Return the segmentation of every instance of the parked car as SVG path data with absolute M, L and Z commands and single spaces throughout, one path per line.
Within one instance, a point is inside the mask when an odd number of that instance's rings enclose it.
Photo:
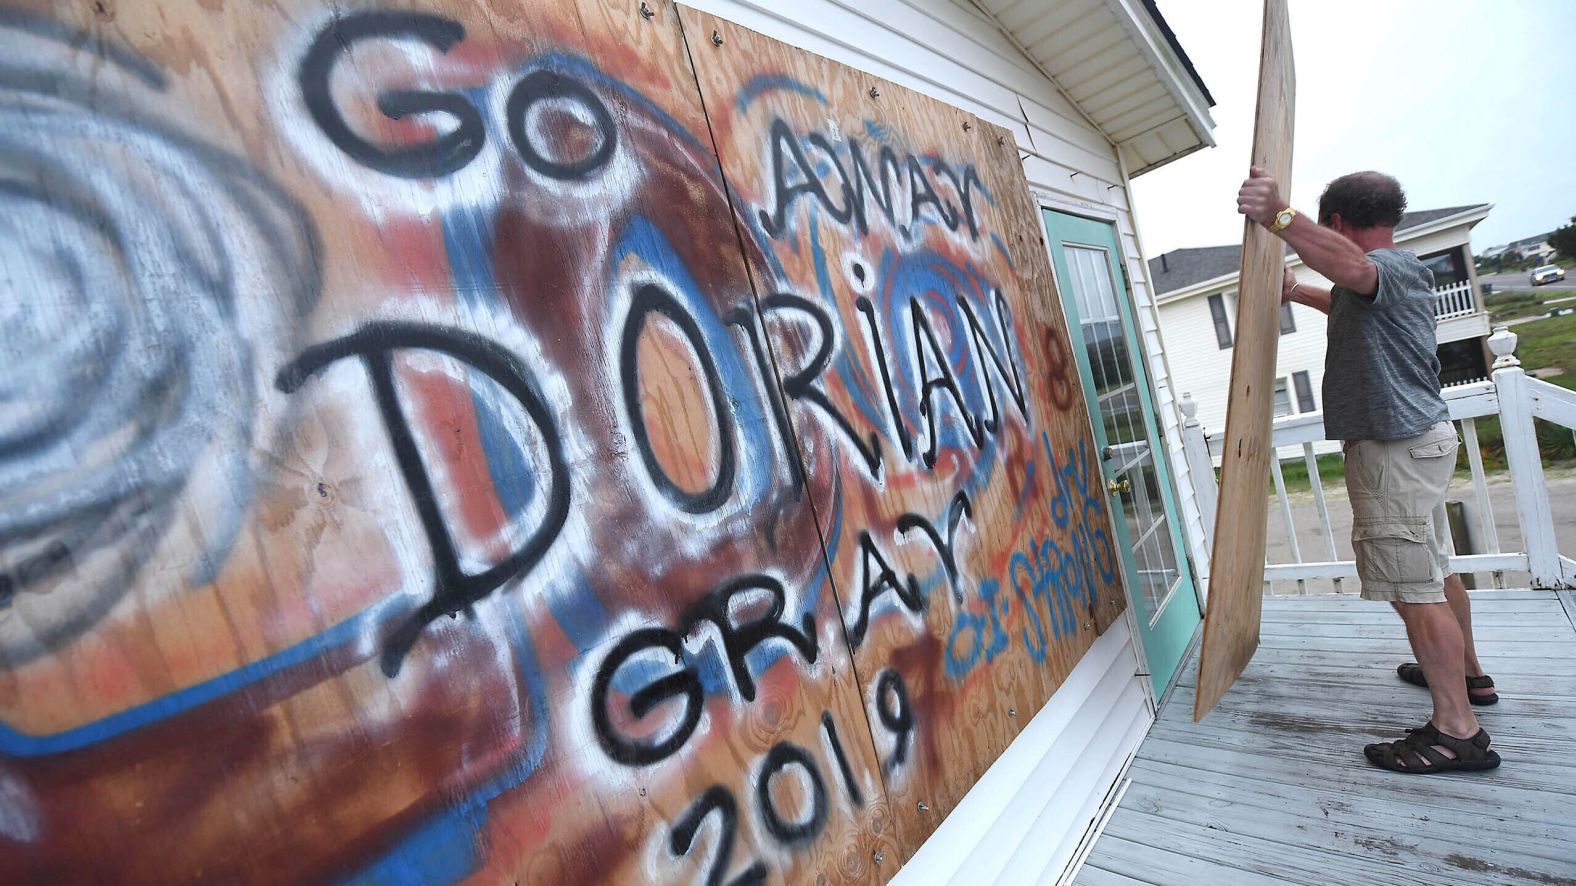
M 1564 270 L 1556 265 L 1551 264 L 1535 267 L 1530 274 L 1530 281 L 1533 286 L 1564 280 L 1566 275 Z

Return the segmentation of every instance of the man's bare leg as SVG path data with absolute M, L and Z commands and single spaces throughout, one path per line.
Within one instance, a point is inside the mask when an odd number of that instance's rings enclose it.
M 1484 676 L 1485 672 L 1477 656 L 1472 629 L 1471 603 L 1466 590 L 1459 576 L 1453 573 L 1444 578 L 1444 591 L 1448 604 L 1462 632 L 1464 653 L 1465 676 L 1470 677 Z M 1493 686 L 1470 690 L 1474 694 L 1485 697 L 1497 691 Z
M 1434 706 L 1432 724 L 1443 733 L 1459 738 L 1469 738 L 1479 731 L 1479 726 L 1468 699 L 1466 685 L 1466 652 L 1462 628 L 1451 605 L 1436 603 L 1408 603 L 1394 602 L 1393 606 L 1403 619 L 1410 643 L 1427 679 Z

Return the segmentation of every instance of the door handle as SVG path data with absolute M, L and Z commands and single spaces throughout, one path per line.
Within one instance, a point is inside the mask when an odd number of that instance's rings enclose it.
M 1130 491 L 1131 487 L 1130 481 L 1124 479 L 1120 481 L 1109 480 L 1107 484 L 1108 492 L 1114 495 Z

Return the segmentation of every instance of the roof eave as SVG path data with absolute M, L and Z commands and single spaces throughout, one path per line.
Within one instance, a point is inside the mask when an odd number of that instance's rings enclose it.
M 1028 4 L 1007 0 L 974 0 L 974 5 L 1076 110 L 1083 120 L 1112 146 L 1126 178 L 1152 170 L 1202 148 L 1216 145 L 1209 108 L 1213 103 L 1172 34 L 1169 38 L 1158 22 L 1164 22 L 1150 0 L 1049 0 Z M 1096 60 L 1142 63 L 1128 77 L 1145 79 L 1136 91 L 1159 89 L 1143 102 L 1123 107 L 1122 98 L 1098 89 L 1086 95 L 1077 90 L 1092 77 L 1083 69 Z M 1094 31 L 1111 35 L 1104 51 L 1094 57 L 1068 56 L 1050 51 L 1043 45 L 1053 37 L 1036 26 L 1065 11 L 1063 28 L 1086 19 Z M 1000 16 L 1008 12 L 1011 26 Z
M 1172 49 L 1172 41 L 1167 40 L 1154 16 L 1159 14 L 1132 0 L 1106 0 L 1106 4 L 1137 44 L 1146 61 L 1159 77 L 1186 118 L 1199 143 L 1182 149 L 1159 161 L 1152 162 L 1128 174 L 1133 177 L 1164 165 L 1204 147 L 1214 147 L 1216 143 L 1213 134 L 1214 122 L 1208 110 L 1214 102 L 1203 93 L 1185 61 Z M 1170 122 L 1168 120 L 1125 138 L 1116 146 L 1119 148 Z

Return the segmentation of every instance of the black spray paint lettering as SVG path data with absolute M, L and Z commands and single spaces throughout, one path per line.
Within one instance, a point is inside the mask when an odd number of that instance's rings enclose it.
M 890 418 L 896 431 L 905 459 L 913 460 L 913 440 L 902 415 L 893 385 L 879 320 L 872 302 L 864 296 L 859 296 L 856 300 L 856 307 L 863 316 L 867 325 L 884 391 Z
M 724 319 L 725 324 L 744 330 L 770 405 L 774 422 L 783 445 L 794 481 L 794 489 L 796 500 L 803 494 L 805 480 L 802 465 L 802 457 L 790 425 L 782 394 L 771 380 L 777 377 L 763 343 L 763 332 L 759 327 L 759 314 L 747 303 L 731 310 Z
M 872 604 L 885 593 L 892 592 L 912 612 L 923 613 L 928 603 L 912 574 L 906 575 L 906 584 L 900 580 L 866 529 L 860 532 L 861 565 L 860 570 L 860 596 L 857 618 L 848 629 L 850 645 L 857 650 L 862 643 L 868 629 Z
M 813 755 L 798 745 L 781 740 L 768 751 L 754 782 L 754 800 L 765 832 L 786 849 L 800 848 L 814 841 L 825 828 L 829 818 L 829 797 L 823 775 Z M 737 836 L 738 804 L 730 789 L 716 783 L 703 791 L 673 825 L 669 837 L 669 851 L 676 857 L 688 855 L 705 820 L 715 812 L 719 826 L 715 850 L 704 881 L 707 886 L 723 885 L 731 864 Z M 790 777 L 796 771 L 802 777 L 805 790 L 804 806 L 797 814 L 783 810 L 771 789 L 775 779 Z M 822 723 L 854 805 L 861 806 L 864 802 L 838 738 L 830 713 L 823 711 Z M 754 859 L 743 872 L 725 881 L 730 886 L 765 883 L 768 871 L 762 862 Z
M 635 631 L 621 639 L 607 655 L 595 676 L 591 700 L 593 729 L 604 752 L 614 761 L 630 766 L 647 765 L 661 761 L 681 748 L 699 723 L 703 704 L 703 691 L 698 675 L 688 665 L 651 681 L 630 696 L 628 703 L 630 713 L 638 720 L 645 718 L 654 708 L 670 700 L 682 698 L 684 702 L 678 722 L 666 737 L 654 740 L 642 740 L 628 737 L 613 726 L 607 705 L 612 679 L 624 665 L 653 650 L 662 650 L 675 663 L 683 660 L 683 643 L 681 634 L 665 628 L 648 628 Z M 644 661 L 653 661 L 653 656 L 645 655 Z
M 973 521 L 972 505 L 965 491 L 957 490 L 950 504 L 946 516 L 946 530 L 945 535 L 930 521 L 920 514 L 906 513 L 899 516 L 896 525 L 899 532 L 908 533 L 918 529 L 936 548 L 956 600 L 961 603 L 965 595 L 957 562 L 956 552 L 957 530 L 964 516 Z
M 731 792 L 721 785 L 712 785 L 703 792 L 674 825 L 669 838 L 669 849 L 676 856 L 687 855 L 692 847 L 699 827 L 713 812 L 717 813 L 719 828 L 715 852 L 706 875 L 705 886 L 723 886 L 735 847 L 738 815 L 737 803 Z M 767 869 L 760 861 L 753 861 L 746 870 L 727 882 L 727 886 L 755 886 L 766 881 Z
M 769 751 L 755 780 L 755 797 L 766 831 L 780 843 L 789 847 L 800 847 L 813 841 L 827 823 L 828 799 L 825 784 L 815 760 L 804 748 L 785 741 L 776 744 Z M 808 808 L 803 810 L 804 816 L 797 820 L 783 814 L 771 790 L 772 779 L 784 775 L 791 767 L 797 768 L 803 776 L 808 796 Z
M 384 673 L 392 678 L 426 626 L 439 617 L 465 610 L 511 579 L 531 571 L 563 528 L 571 506 L 570 481 L 557 425 L 520 358 L 490 340 L 458 330 L 417 324 L 381 322 L 368 324 L 348 336 L 308 348 L 279 372 L 275 385 L 284 393 L 294 393 L 312 376 L 340 360 L 354 356 L 362 359 L 372 382 L 378 408 L 432 552 L 436 582 L 431 598 L 399 625 L 387 640 L 381 661 Z M 501 561 L 478 574 L 464 573 L 430 478 L 399 397 L 393 370 L 393 353 L 398 350 L 424 350 L 444 354 L 490 377 L 520 405 L 542 438 L 551 474 L 542 521 L 524 542 Z
M 939 343 L 928 314 L 918 300 L 910 301 L 914 349 L 914 367 L 921 382 L 919 412 L 927 420 L 928 446 L 921 457 L 926 468 L 934 468 L 940 441 L 940 408 L 933 396 L 939 391 L 949 396 L 953 402 L 958 417 L 964 426 L 976 448 L 983 445 L 985 428 L 980 420 L 969 413 L 963 394 L 951 365 Z M 929 369 L 931 362 L 936 366 L 936 375 L 931 375 Z M 927 360 L 927 351 L 932 358 Z
M 786 122 L 778 119 L 771 124 L 769 134 L 771 148 L 774 209 L 769 213 L 762 209 L 758 215 L 762 228 L 770 238 L 777 239 L 785 228 L 786 214 L 801 195 L 809 194 L 839 223 L 848 221 L 850 209 L 848 205 L 836 206 L 821 179 L 815 172 L 798 140 Z M 825 151 L 831 154 L 829 144 Z
M 967 299 L 959 298 L 958 303 L 965 317 L 973 345 L 979 385 L 987 395 L 991 414 L 983 420 L 984 430 L 995 433 L 1000 425 L 1001 410 L 996 395 L 996 385 L 991 381 L 990 374 L 993 367 L 996 376 L 1007 389 L 1021 416 L 1029 423 L 1028 405 L 1026 391 L 1019 369 L 1019 360 L 1014 358 L 1010 313 L 999 289 L 992 292 L 998 328 L 1003 344 L 1003 350 L 998 350 Z
M 941 199 L 918 158 L 912 155 L 907 158 L 910 187 L 910 209 L 909 226 L 912 231 L 925 206 L 934 206 L 936 213 L 949 230 L 956 231 L 958 223 L 957 211 Z
M 863 793 L 855 777 L 843 746 L 836 729 L 835 723 L 829 711 L 823 711 L 822 721 L 823 733 L 837 765 L 850 801 L 854 806 L 862 806 L 864 802 Z
M 630 766 L 652 765 L 670 756 L 684 746 L 699 722 L 704 697 L 697 670 L 684 659 L 684 639 L 705 622 L 714 626 L 721 637 L 724 654 L 741 696 L 748 702 L 755 698 L 755 683 L 747 661 L 752 651 L 772 641 L 785 642 L 811 664 L 819 654 L 813 615 L 806 612 L 798 628 L 783 619 L 787 593 L 780 582 L 768 575 L 745 575 L 734 578 L 693 605 L 677 629 L 654 627 L 636 630 L 615 644 L 596 672 L 590 699 L 593 729 L 603 750 L 615 761 Z M 614 725 L 608 711 L 614 678 L 627 664 L 654 661 L 653 650 L 663 652 L 676 670 L 654 679 L 629 696 L 629 713 L 639 721 L 664 702 L 682 698 L 681 710 L 670 732 L 658 741 L 631 738 Z M 765 613 L 740 622 L 735 615 L 764 593 L 770 603 Z
M 379 111 L 394 121 L 416 115 L 442 114 L 453 120 L 453 128 L 417 145 L 380 145 L 355 132 L 332 99 L 331 82 L 335 68 L 359 42 L 375 40 L 416 40 L 445 54 L 466 37 L 462 24 L 450 18 L 426 13 L 370 11 L 334 17 L 312 42 L 298 67 L 297 78 L 307 112 L 330 142 L 362 165 L 386 174 L 406 178 L 438 178 L 457 172 L 475 159 L 484 147 L 487 136 L 482 113 L 462 93 L 398 89 L 382 91 L 375 100 Z M 608 164 L 617 148 L 618 131 L 611 112 L 595 91 L 579 80 L 553 70 L 539 69 L 526 74 L 511 90 L 504 109 L 505 128 L 520 158 L 530 170 L 556 180 L 584 180 Z M 532 110 L 545 103 L 568 103 L 584 111 L 594 132 L 593 146 L 580 157 L 560 158 L 536 143 L 529 121 Z
M 809 317 L 814 323 L 817 333 L 815 353 L 802 369 L 784 376 L 782 382 L 783 391 L 790 398 L 814 405 L 825 413 L 854 448 L 871 477 L 879 477 L 883 459 L 878 435 L 873 431 L 863 440 L 850 421 L 816 382 L 831 364 L 836 342 L 836 333 L 832 316 L 822 304 L 790 293 L 777 293 L 766 296 L 761 303 L 764 312 L 795 312 Z
M 976 191 L 983 188 L 977 172 L 971 164 L 959 172 L 943 161 L 907 154 L 901 159 L 885 144 L 877 150 L 878 175 L 871 168 L 858 138 L 847 137 L 849 159 L 846 165 L 831 142 L 820 132 L 809 133 L 803 141 L 825 158 L 835 176 L 841 203 L 834 199 L 832 190 L 817 174 L 809 156 L 787 123 L 778 118 L 770 125 L 769 138 L 773 185 L 771 209 L 760 209 L 757 216 L 763 230 L 770 239 L 779 239 L 787 227 L 787 215 L 801 197 L 810 196 L 836 224 L 850 224 L 860 236 L 868 232 L 871 216 L 866 200 L 874 202 L 879 213 L 906 239 L 928 209 L 952 233 L 965 223 L 971 239 L 978 240 L 980 230 L 974 203 Z M 948 181 L 958 196 L 957 205 L 941 195 L 932 176 L 931 167 Z M 897 198 L 907 195 L 906 214 Z M 902 190 L 893 189 L 894 182 L 907 186 Z
M 683 511 L 697 515 L 724 507 L 732 494 L 740 458 L 735 411 L 723 387 L 716 361 L 696 319 L 678 299 L 657 284 L 642 284 L 636 291 L 624 322 L 619 357 L 625 415 L 644 468 L 660 493 Z M 838 347 L 837 320 L 825 304 L 787 291 L 763 296 L 758 313 L 746 302 L 726 312 L 724 323 L 743 332 L 750 356 L 762 381 L 774 423 L 798 491 L 804 482 L 800 451 L 784 398 L 803 403 L 826 416 L 872 478 L 879 478 L 885 459 L 878 430 L 858 428 L 820 383 L 832 366 Z M 964 320 L 964 329 L 949 329 L 951 341 L 964 336 L 974 360 L 973 380 L 988 403 L 988 414 L 975 416 L 966 405 L 958 375 L 941 347 L 933 319 L 917 298 L 909 300 L 913 375 L 920 380 L 919 409 L 929 433 L 921 464 L 933 469 L 939 449 L 944 397 L 949 397 L 975 448 L 1001 427 L 1002 398 L 1010 398 L 1027 424 L 1029 419 L 1027 395 L 1009 309 L 999 289 L 992 292 L 994 303 L 979 311 L 963 296 L 956 297 Z M 637 349 L 650 314 L 661 314 L 675 326 L 694 353 L 718 429 L 716 472 L 710 486 L 696 493 L 682 488 L 666 472 L 657 457 L 645 422 Z M 854 302 L 865 323 L 893 431 L 906 460 L 913 462 L 916 443 L 900 408 L 882 324 L 872 301 L 861 295 Z M 769 335 L 780 339 L 780 327 L 765 328 L 766 317 L 807 318 L 815 332 L 810 357 L 798 368 L 775 366 L 765 344 Z
M 978 222 L 973 210 L 973 192 L 975 188 L 984 188 L 975 168 L 972 164 L 965 167 L 961 175 L 943 161 L 936 159 L 933 163 L 935 170 L 946 177 L 960 196 L 963 208 L 962 217 L 966 222 L 972 239 L 978 239 L 979 233 Z
M 391 90 L 378 95 L 378 110 L 395 120 L 414 114 L 447 114 L 457 123 L 452 130 L 422 144 L 396 147 L 375 144 L 354 132 L 333 102 L 329 81 L 336 65 L 357 43 L 368 40 L 417 40 L 445 53 L 465 37 L 462 25 L 449 18 L 423 13 L 367 12 L 335 17 L 315 39 L 300 63 L 298 75 L 302 96 L 311 117 L 332 143 L 358 162 L 386 174 L 409 178 L 439 177 L 457 171 L 477 156 L 486 141 L 482 116 L 468 100 L 458 94 L 413 90 Z
M 882 766 L 889 775 L 905 762 L 911 740 L 916 724 L 905 682 L 896 670 L 887 668 L 878 675 L 874 701 L 877 718 L 892 735 L 894 742 L 892 754 Z
M 625 412 L 647 473 L 660 492 L 686 513 L 699 514 L 715 510 L 727 501 L 733 491 L 737 459 L 731 403 L 724 392 L 715 362 L 696 321 L 669 292 L 653 284 L 644 284 L 636 290 L 623 328 L 619 358 Z M 638 347 L 648 314 L 659 313 L 668 319 L 686 339 L 697 358 L 718 428 L 718 461 L 715 479 L 707 489 L 694 494 L 685 490 L 670 477 L 657 459 L 644 418 L 638 363 Z
M 781 582 L 771 576 L 755 574 L 735 578 L 695 605 L 686 621 L 690 626 L 709 621 L 720 633 L 733 676 L 742 697 L 748 702 L 755 699 L 755 685 L 746 660 L 750 652 L 772 640 L 784 641 L 798 651 L 806 662 L 814 663 L 818 655 L 818 644 L 813 613 L 802 615 L 801 627 L 797 629 L 783 620 L 787 593 Z M 743 601 L 747 607 L 762 591 L 771 602 L 765 613 L 744 622 L 735 621 L 736 602 Z
M 866 188 L 889 225 L 897 228 L 902 236 L 907 236 L 907 226 L 899 224 L 896 218 L 893 185 L 894 181 L 901 178 L 903 170 L 894 152 L 889 146 L 881 145 L 877 155 L 877 168 L 881 172 L 878 180 L 866 160 L 865 153 L 857 139 L 848 139 L 852 173 L 848 180 L 849 203 L 853 210 L 852 219 L 859 234 L 864 235 L 869 229 L 866 199 Z
M 520 155 L 528 167 L 548 177 L 561 180 L 585 179 L 611 159 L 617 145 L 617 129 L 609 110 L 592 90 L 583 83 L 550 70 L 537 70 L 524 77 L 512 90 L 506 105 L 506 118 L 511 139 Z M 590 113 L 597 136 L 595 147 L 582 157 L 568 160 L 556 160 L 543 155 L 530 137 L 527 124 L 530 111 L 536 104 L 554 99 L 570 101 Z

